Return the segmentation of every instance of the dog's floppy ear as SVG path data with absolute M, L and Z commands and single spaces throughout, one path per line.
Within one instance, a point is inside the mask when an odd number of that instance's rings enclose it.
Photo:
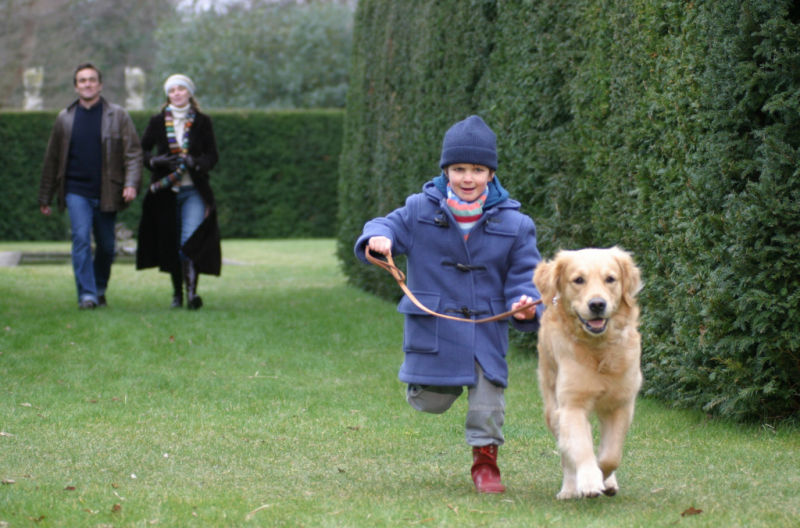
M 548 261 L 541 261 L 537 266 L 534 273 L 533 282 L 541 294 L 543 302 L 545 306 L 550 305 L 557 293 L 558 281 L 558 266 L 553 259 Z
M 631 255 L 627 252 L 615 246 L 616 255 L 615 256 L 619 264 L 622 271 L 623 301 L 629 306 L 634 306 L 636 297 L 642 287 L 641 277 L 639 268 L 635 264 Z

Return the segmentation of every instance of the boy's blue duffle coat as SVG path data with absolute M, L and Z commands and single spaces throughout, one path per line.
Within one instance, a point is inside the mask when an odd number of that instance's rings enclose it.
M 504 312 L 524 294 L 538 300 L 540 296 L 532 281 L 533 272 L 541 257 L 537 249 L 535 225 L 531 218 L 519 211 L 520 203 L 511 199 L 495 177 L 489 184 L 489 194 L 482 217 L 472 230 L 467 241 L 446 204 L 446 178 L 442 175 L 424 184 L 422 193 L 411 195 L 404 206 L 387 215 L 367 222 L 355 245 L 356 256 L 366 263 L 364 252 L 369 238 L 383 235 L 391 240 L 393 255 L 407 254 L 407 286 L 426 307 L 437 312 L 477 319 Z M 477 324 L 450 321 L 425 314 L 404 295 L 398 305 L 398 312 L 405 314 L 404 343 L 405 360 L 399 372 L 399 379 L 406 383 L 445 386 L 475 385 L 476 381 L 475 360 L 479 363 L 487 379 L 505 388 L 508 383 L 508 367 L 505 359 L 508 345 L 508 320 L 522 331 L 536 331 L 543 306 L 537 306 L 537 320 L 520 321 L 513 318 L 496 322 Z

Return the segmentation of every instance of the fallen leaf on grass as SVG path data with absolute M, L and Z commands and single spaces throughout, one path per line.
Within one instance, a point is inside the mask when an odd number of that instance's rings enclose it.
M 14 435 L 10 433 L 2 431 L 0 431 L 0 437 L 13 437 Z
M 71 485 L 64 487 L 65 491 L 75 491 L 76 489 L 76 487 Z
M 271 507 L 273 505 L 269 504 L 264 504 L 255 509 L 250 512 L 245 516 L 245 520 L 247 521 L 251 520 L 256 513 L 260 511 Z
M 111 511 L 115 513 L 120 511 L 122 510 L 122 506 L 118 503 L 117 503 L 112 506 Z
M 37 518 L 31 517 L 29 517 L 30 520 L 37 523 L 43 521 L 46 517 L 43 515 L 42 515 Z
M 16 483 L 16 481 L 12 479 L 4 479 L 1 481 L 3 485 L 11 485 Z
M 681 514 L 682 517 L 701 514 L 704 511 L 700 509 L 696 509 L 693 507 L 689 508 L 683 512 Z
M 27 402 L 24 402 L 20 404 L 20 406 L 27 407 L 32 407 L 32 404 Z

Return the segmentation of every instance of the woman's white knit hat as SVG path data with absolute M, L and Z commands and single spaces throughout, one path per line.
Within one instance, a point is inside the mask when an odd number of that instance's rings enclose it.
M 192 80 L 188 76 L 181 74 L 173 74 L 167 78 L 164 84 L 164 91 L 168 97 L 170 88 L 174 86 L 183 86 L 189 91 L 190 95 L 194 95 L 195 90 L 195 86 Z

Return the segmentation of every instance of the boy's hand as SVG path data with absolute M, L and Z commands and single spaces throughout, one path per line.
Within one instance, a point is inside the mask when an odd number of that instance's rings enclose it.
M 368 241 L 368 249 L 373 252 L 381 254 L 387 256 L 391 256 L 391 249 L 392 243 L 390 239 L 386 237 L 382 236 L 371 237 Z
M 534 300 L 530 297 L 524 294 L 520 299 L 512 305 L 511 309 L 514 310 L 524 305 L 531 304 L 530 308 L 526 309 L 514 314 L 513 317 L 519 320 L 523 320 L 534 319 L 536 316 L 536 308 L 533 304 Z

